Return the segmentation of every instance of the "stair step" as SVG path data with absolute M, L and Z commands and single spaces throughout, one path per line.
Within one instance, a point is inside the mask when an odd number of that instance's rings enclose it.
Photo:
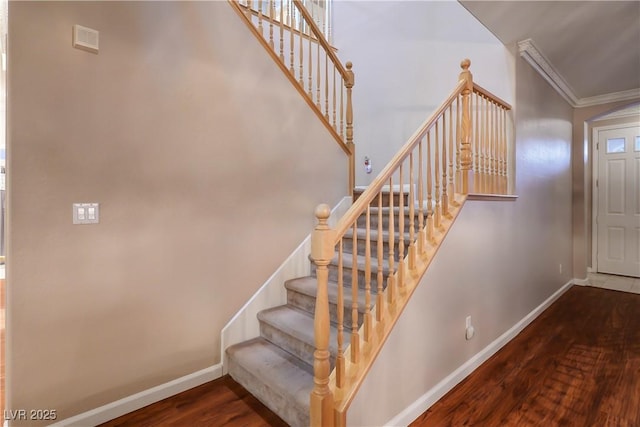
M 261 334 L 264 338 L 308 364 L 311 373 L 314 360 L 313 355 L 315 349 L 314 334 L 314 320 L 313 315 L 288 305 L 281 306 L 261 311 L 258 315 Z M 337 354 L 337 328 L 333 325 L 330 329 L 330 356 L 331 370 L 335 365 L 335 361 Z M 351 335 L 345 329 L 344 334 L 344 342 L 348 343 Z
M 317 280 L 315 277 L 308 276 L 289 280 L 285 284 L 287 291 L 287 300 L 288 304 L 313 315 L 315 309 L 315 305 L 317 289 Z M 337 310 L 338 286 L 337 282 L 328 281 L 328 295 L 330 307 L 330 319 L 333 324 L 337 326 Z M 352 312 L 351 308 L 352 300 L 352 289 L 346 286 L 343 293 L 344 305 L 344 314 L 343 323 L 346 328 L 352 326 Z M 364 290 L 358 289 L 358 327 L 362 324 L 365 311 L 365 294 Z
M 263 338 L 257 338 L 232 346 L 227 349 L 229 373 L 231 377 L 261 401 L 264 405 L 277 414 L 287 423 L 292 426 L 309 426 L 309 397 L 313 387 L 313 374 L 306 369 L 300 368 L 300 360 L 274 345 Z
M 352 280 L 352 276 L 353 254 L 343 253 L 343 281 L 346 286 L 351 286 Z M 361 289 L 365 289 L 365 257 L 357 254 L 356 259 L 357 264 L 358 286 Z M 377 286 L 377 267 L 378 265 L 377 258 L 371 258 L 371 292 L 376 294 Z M 330 281 L 338 282 L 338 258 L 336 255 L 328 266 Z M 383 278 L 383 289 L 386 288 L 386 280 L 389 274 L 389 266 L 388 259 L 384 258 L 382 266 Z M 311 274 L 315 277 L 317 267 L 313 261 L 311 264 Z
M 382 196 L 382 201 L 383 205 L 389 205 L 390 195 L 393 194 L 394 205 L 398 205 L 400 200 L 400 194 L 399 187 L 394 186 L 393 192 L 389 191 L 389 189 L 386 185 L 381 192 Z M 368 188 L 365 186 L 356 186 L 354 189 L 354 201 L 358 199 L 364 192 Z M 403 193 L 404 204 L 407 205 L 409 200 L 409 186 L 405 184 L 404 188 Z M 373 206 L 378 204 L 378 195 L 373 200 L 371 204 Z
M 366 228 L 357 228 L 356 232 L 357 242 L 357 251 L 358 255 L 364 256 L 366 249 Z M 371 256 L 377 259 L 378 253 L 377 247 L 379 238 L 379 234 L 377 229 L 370 230 L 370 242 Z M 353 253 L 353 230 L 351 229 L 345 233 L 343 240 L 343 252 L 348 253 Z M 390 234 L 387 230 L 383 230 L 382 234 L 383 250 L 383 258 L 388 258 L 389 250 L 389 240 Z M 396 261 L 400 259 L 399 242 L 400 233 L 397 230 L 394 234 L 394 258 Z M 408 249 L 410 238 L 409 226 L 407 225 L 403 234 L 404 238 L 405 246 L 403 257 L 408 253 Z M 417 236 L 417 228 L 414 235 Z
M 370 225 L 372 229 L 377 229 L 378 223 L 378 214 L 379 210 L 377 206 L 370 208 Z M 389 222 L 389 217 L 390 209 L 388 205 L 381 208 L 382 214 L 383 228 L 388 230 Z M 404 211 L 405 225 L 406 230 L 408 230 L 410 222 L 410 208 L 406 205 L 403 210 Z M 356 224 L 360 228 L 365 228 L 366 224 L 366 212 L 359 216 Z M 393 211 L 394 222 L 396 229 L 398 226 L 398 221 L 400 213 L 400 209 L 398 206 L 394 206 Z M 414 227 L 418 227 L 419 214 L 418 205 L 416 204 L 414 211 Z M 426 223 L 427 215 L 426 204 L 423 210 L 423 219 Z

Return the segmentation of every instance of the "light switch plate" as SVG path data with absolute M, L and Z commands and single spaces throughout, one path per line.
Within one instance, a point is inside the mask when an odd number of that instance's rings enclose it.
M 99 223 L 99 203 L 73 203 L 73 224 L 94 224 Z
M 99 31 L 79 25 L 73 25 L 73 47 L 94 53 L 98 53 L 99 49 Z

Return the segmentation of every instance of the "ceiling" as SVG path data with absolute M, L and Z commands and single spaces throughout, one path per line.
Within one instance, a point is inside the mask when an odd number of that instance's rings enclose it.
M 542 66 L 551 75 L 555 74 L 574 105 L 586 104 L 585 100 L 602 100 L 606 102 L 640 95 L 640 1 L 460 1 L 461 4 L 495 35 L 504 45 L 510 46 L 529 39 L 525 44 L 538 54 L 530 55 L 547 64 Z M 520 44 L 521 55 L 526 49 Z

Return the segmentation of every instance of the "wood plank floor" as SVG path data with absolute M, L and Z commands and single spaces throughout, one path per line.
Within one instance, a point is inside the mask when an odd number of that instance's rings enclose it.
M 518 426 L 545 427 L 558 426 L 640 427 L 640 295 L 588 287 L 574 286 L 513 340 L 410 425 L 414 427 L 474 426 L 487 427 Z M 287 425 L 251 396 L 228 376 L 111 421 L 102 426 L 282 426 Z
M 412 427 L 449 426 L 605 426 L 625 427 L 640 426 L 640 295 L 589 287 L 574 286 L 513 340 L 411 424 Z

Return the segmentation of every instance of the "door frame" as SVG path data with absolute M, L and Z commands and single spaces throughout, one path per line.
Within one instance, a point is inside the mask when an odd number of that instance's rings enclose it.
M 633 127 L 640 126 L 640 121 L 629 121 L 631 122 L 612 125 L 607 125 L 595 127 L 592 128 L 591 139 L 591 149 L 593 154 L 591 188 L 592 200 L 592 216 L 591 214 L 592 229 L 591 233 L 592 237 L 592 246 L 591 250 L 592 254 L 592 259 L 591 270 L 594 274 L 598 272 L 598 251 L 597 253 L 598 245 L 597 220 L 598 208 L 598 186 L 596 185 L 599 171 L 599 151 L 596 146 L 599 142 L 598 133 L 602 131 L 618 129 L 628 127 Z

